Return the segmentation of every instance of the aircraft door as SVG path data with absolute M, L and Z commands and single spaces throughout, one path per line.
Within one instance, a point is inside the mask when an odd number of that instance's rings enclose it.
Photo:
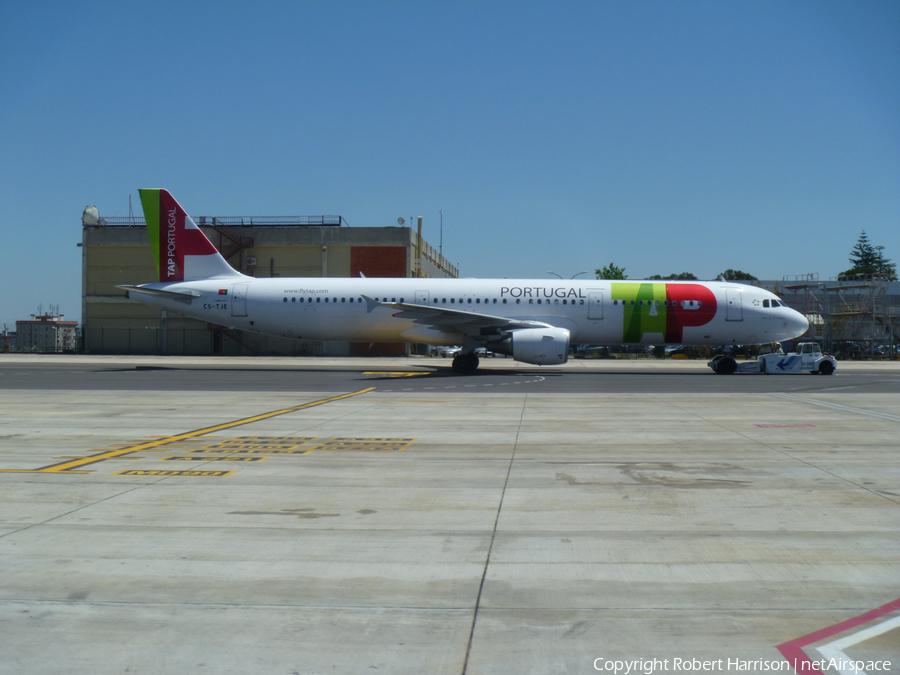
M 742 321 L 742 293 L 736 290 L 730 289 L 726 289 L 726 321 Z
M 429 305 L 429 291 L 416 291 L 415 303 L 421 305 Z
M 589 307 L 588 308 L 588 319 L 604 319 L 604 293 L 601 291 L 589 291 L 588 296 Z
M 234 284 L 232 288 L 232 298 L 231 302 L 232 306 L 232 316 L 237 317 L 242 317 L 247 316 L 246 304 L 247 292 L 249 284 L 245 283 Z

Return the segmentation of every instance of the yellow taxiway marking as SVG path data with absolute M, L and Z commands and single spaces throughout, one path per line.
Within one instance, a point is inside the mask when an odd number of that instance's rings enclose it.
M 161 437 L 157 440 L 141 443 L 120 449 L 104 452 L 100 454 L 67 461 L 31 470 L 0 469 L 0 472 L 15 473 L 91 473 L 92 471 L 77 470 L 81 467 L 101 461 L 118 457 L 135 452 L 144 451 L 212 433 L 248 424 L 314 407 L 371 392 L 376 388 L 372 387 L 358 391 L 275 411 L 269 412 L 184 433 L 166 437 Z
M 431 372 L 422 372 L 400 371 L 364 371 L 361 375 L 377 375 L 392 378 L 394 378 L 424 376 L 431 375 Z

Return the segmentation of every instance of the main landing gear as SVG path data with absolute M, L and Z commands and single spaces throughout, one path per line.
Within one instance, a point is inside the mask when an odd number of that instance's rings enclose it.
M 474 352 L 459 354 L 453 359 L 452 366 L 453 371 L 458 374 L 471 374 L 478 368 L 479 362 L 479 356 Z

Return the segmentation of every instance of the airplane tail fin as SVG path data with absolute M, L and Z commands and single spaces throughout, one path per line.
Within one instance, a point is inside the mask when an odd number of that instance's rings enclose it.
M 168 191 L 161 189 L 140 189 L 139 192 L 160 282 L 188 281 L 208 278 L 245 276 L 230 266 L 189 216 Z

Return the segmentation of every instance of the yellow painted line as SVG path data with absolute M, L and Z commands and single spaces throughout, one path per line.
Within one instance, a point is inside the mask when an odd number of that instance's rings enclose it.
M 0 473 L 27 473 L 31 474 L 36 473 L 43 473 L 48 472 L 43 469 L 0 469 Z M 88 474 L 93 472 L 91 471 L 68 471 L 65 473 L 78 474 Z
M 74 471 L 80 467 L 135 452 L 143 451 L 160 446 L 178 442 L 215 432 L 232 428 L 260 421 L 341 400 L 371 392 L 376 388 L 372 387 L 358 391 L 300 405 L 288 408 L 269 412 L 242 419 L 167 437 L 162 437 L 158 440 L 143 443 L 117 450 L 113 450 L 96 455 L 68 461 L 32 470 L 8 470 L 0 469 L 0 472 L 21 473 L 90 473 L 90 471 Z
M 411 377 L 432 375 L 434 373 L 428 372 L 395 371 L 364 371 L 361 375 L 374 375 L 385 376 L 390 378 Z
M 198 457 L 188 456 L 172 456 L 161 458 L 157 461 L 188 461 L 207 462 L 218 461 L 241 462 L 258 462 L 265 461 L 268 457 L 244 457 L 232 455 L 228 456 Z

